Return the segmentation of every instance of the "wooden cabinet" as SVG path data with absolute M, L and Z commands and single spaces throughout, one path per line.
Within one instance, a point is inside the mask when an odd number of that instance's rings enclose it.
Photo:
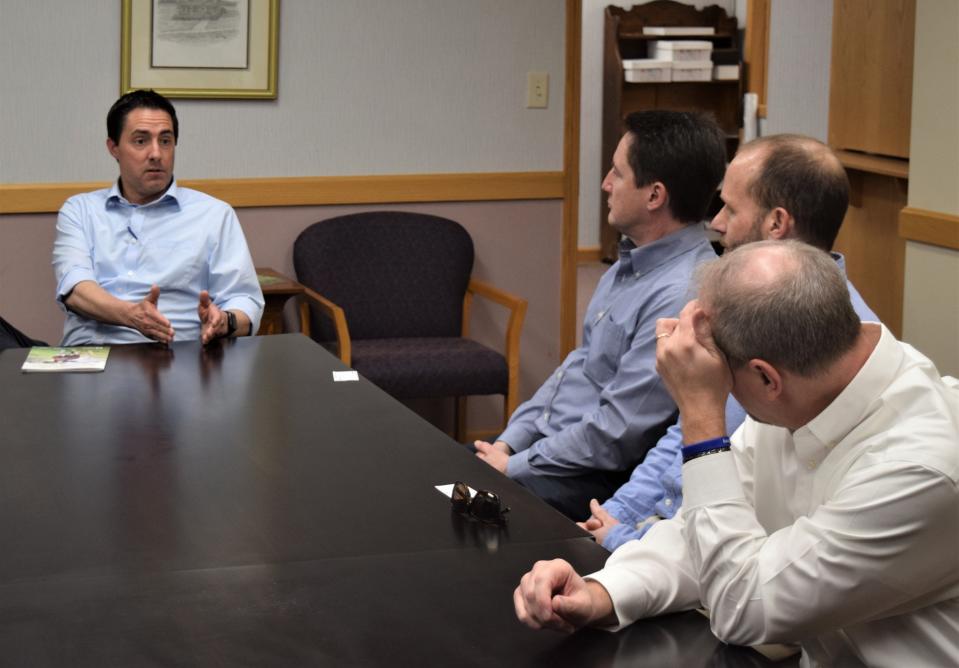
M 833 249 L 846 255 L 847 275 L 869 305 L 895 335 L 901 336 L 904 286 L 905 242 L 898 234 L 899 213 L 907 204 L 911 119 L 913 62 L 916 0 L 884 0 L 880 3 L 860 0 L 834 0 L 828 140 L 846 168 L 850 181 L 850 206 Z
M 901 159 L 909 159 L 915 17 L 915 0 L 885 0 L 881 3 L 864 2 L 860 0 L 838 0 L 834 2 L 828 143 L 835 148 L 858 151 Z
M 728 135 L 727 152 L 730 157 L 737 149 L 741 122 L 741 80 L 632 83 L 625 81 L 622 60 L 651 57 L 649 46 L 653 40 L 699 40 L 712 42 L 714 62 L 740 64 L 741 56 L 736 18 L 727 15 L 724 9 L 715 5 L 699 10 L 692 6 L 669 0 L 658 0 L 634 6 L 629 10 L 609 5 L 605 11 L 603 79 L 602 167 L 608 170 L 614 152 L 623 132 L 623 119 L 631 112 L 649 109 L 663 109 L 711 112 Z M 608 208 L 603 197 L 599 214 L 601 256 L 608 262 L 618 259 L 618 233 L 607 224 Z M 645 35 L 643 28 L 655 26 L 692 27 L 711 27 L 716 33 L 708 36 Z

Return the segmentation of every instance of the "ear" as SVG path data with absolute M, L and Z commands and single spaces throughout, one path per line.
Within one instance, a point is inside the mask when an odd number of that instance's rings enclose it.
M 783 378 L 776 368 L 764 360 L 756 358 L 749 361 L 747 365 L 750 373 L 753 377 L 755 387 L 760 388 L 762 393 L 767 401 L 771 401 L 780 397 L 783 392 Z
M 653 182 L 649 187 L 649 194 L 647 200 L 647 210 L 654 211 L 666 206 L 669 198 L 667 189 L 662 182 Z
M 118 156 L 119 150 L 117 145 L 109 136 L 106 140 L 106 146 L 109 152 L 114 159 L 118 161 Z
M 795 222 L 792 216 L 782 207 L 775 207 L 766 215 L 765 225 L 767 232 L 767 239 L 776 240 L 781 240 L 793 237 L 793 230 Z

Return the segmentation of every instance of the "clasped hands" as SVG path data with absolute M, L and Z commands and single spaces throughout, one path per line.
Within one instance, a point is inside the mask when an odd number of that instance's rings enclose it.
M 129 325 L 149 338 L 168 345 L 174 340 L 175 332 L 170 322 L 158 309 L 158 302 L 160 294 L 160 287 L 154 284 L 146 297 L 142 301 L 132 305 L 129 317 Z M 201 341 L 204 345 L 228 332 L 228 320 L 225 312 L 213 303 L 207 290 L 205 290 L 200 292 L 197 310 L 201 325 Z
M 477 457 L 505 475 L 506 474 L 510 455 L 510 448 L 508 444 L 502 441 L 498 441 L 491 443 L 478 440 L 474 442 Z

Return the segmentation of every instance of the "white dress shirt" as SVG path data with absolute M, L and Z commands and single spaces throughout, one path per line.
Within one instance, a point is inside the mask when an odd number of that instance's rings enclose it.
M 855 378 L 823 412 L 795 432 L 748 419 L 732 438 L 732 451 L 695 459 L 683 466 L 685 506 L 675 519 L 658 522 L 642 541 L 631 541 L 616 551 L 603 570 L 589 577 L 603 584 L 612 599 L 621 627 L 641 618 L 702 605 L 709 609 L 714 634 L 726 642 L 745 645 L 773 642 L 800 642 L 803 648 L 803 665 L 839 665 L 852 656 L 870 666 L 942 666 L 959 664 L 959 391 L 944 384 L 933 364 L 909 345 L 900 343 L 882 326 L 879 343 Z

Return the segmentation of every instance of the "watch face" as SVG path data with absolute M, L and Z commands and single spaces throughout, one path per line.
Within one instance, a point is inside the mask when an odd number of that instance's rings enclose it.
M 230 336 L 234 334 L 237 328 L 236 316 L 231 310 L 226 312 L 228 324 L 228 329 L 227 336 Z

